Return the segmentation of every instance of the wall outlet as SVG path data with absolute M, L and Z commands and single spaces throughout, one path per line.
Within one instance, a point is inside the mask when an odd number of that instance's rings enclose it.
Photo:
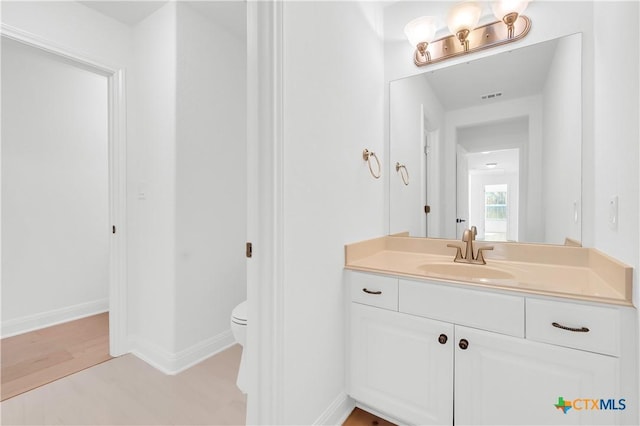
M 611 230 L 617 230 L 618 224 L 618 196 L 612 196 L 609 201 L 609 212 L 608 223 Z

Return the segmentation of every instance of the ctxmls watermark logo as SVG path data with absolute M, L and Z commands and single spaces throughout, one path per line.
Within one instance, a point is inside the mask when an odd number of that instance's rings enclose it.
M 626 399 L 590 399 L 580 398 L 572 400 L 566 400 L 560 396 L 557 402 L 554 406 L 565 414 L 571 409 L 578 411 L 587 410 L 624 410 L 626 407 Z

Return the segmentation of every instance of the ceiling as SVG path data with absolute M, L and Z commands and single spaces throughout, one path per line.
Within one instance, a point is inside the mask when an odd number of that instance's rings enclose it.
M 481 105 L 494 101 L 502 101 L 541 93 L 545 83 L 550 65 L 555 53 L 557 39 L 546 42 L 535 44 L 460 64 L 432 71 L 428 71 L 423 75 L 430 85 L 446 111 Z M 483 100 L 481 96 L 498 92 L 502 94 L 499 98 Z
M 182 4 L 187 4 L 199 13 L 225 29 L 235 36 L 242 39 L 246 39 L 246 2 L 242 0 L 206 0 L 204 1 L 181 1 Z M 134 26 L 152 14 L 168 2 L 167 0 L 161 1 L 146 0 L 130 1 L 108 0 L 106 1 L 78 1 L 82 4 L 129 26 Z
M 471 174 L 480 174 L 519 173 L 519 149 L 505 149 L 507 150 L 492 151 L 484 153 L 480 152 L 467 154 L 468 165 L 468 169 Z M 492 168 L 486 164 L 494 164 L 496 165 Z
M 114 0 L 110 1 L 78 1 L 82 4 L 114 19 L 128 26 L 133 26 L 147 17 L 167 3 L 169 1 L 123 1 Z

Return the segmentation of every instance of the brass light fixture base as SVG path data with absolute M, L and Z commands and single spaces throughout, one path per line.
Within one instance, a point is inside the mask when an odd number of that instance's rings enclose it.
M 430 61 L 431 57 L 429 51 L 427 50 L 428 48 L 428 43 L 426 42 L 420 42 L 422 43 L 418 43 L 415 54 L 414 61 L 418 57 L 425 58 L 426 61 Z
M 470 33 L 470 31 L 465 29 L 466 30 L 462 30 L 458 31 L 456 35 L 461 45 L 466 53 L 469 49 L 469 44 L 468 39 L 467 39 Z
M 508 14 L 503 17 L 503 22 L 507 25 L 508 31 L 508 38 L 513 38 L 514 32 L 514 24 L 519 16 L 517 12 L 513 12 Z
M 527 35 L 531 27 L 531 20 L 527 17 L 523 15 L 519 15 L 515 20 L 512 27 L 513 33 L 510 35 L 510 27 L 502 21 L 497 21 L 477 28 L 470 32 L 466 38 L 466 42 L 462 44 L 457 35 L 451 35 L 434 41 L 430 43 L 423 54 L 417 48 L 414 54 L 414 62 L 416 66 L 420 67 L 435 63 L 458 56 L 513 42 L 521 39 Z

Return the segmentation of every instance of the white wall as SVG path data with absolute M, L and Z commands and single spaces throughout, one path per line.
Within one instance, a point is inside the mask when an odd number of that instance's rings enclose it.
M 132 349 L 140 356 L 154 365 L 167 369 L 169 361 L 175 349 L 176 311 L 175 307 L 176 187 L 176 9 L 176 3 L 170 2 L 136 25 L 132 33 L 132 62 L 127 84 L 130 94 L 128 105 L 128 182 L 127 189 L 129 245 L 128 255 L 129 277 L 128 309 L 129 329 Z
M 634 43 L 628 49 L 612 44 L 614 39 L 639 40 L 638 17 L 639 2 L 594 2 L 594 32 L 596 36 L 594 42 L 594 72 L 595 88 L 593 98 L 586 98 L 585 102 L 593 102 L 595 119 L 593 123 L 594 144 L 592 162 L 588 167 L 593 167 L 592 178 L 594 202 L 593 233 L 592 245 L 628 264 L 635 266 L 634 277 L 634 301 L 637 307 L 640 302 L 638 288 L 638 280 L 640 261 L 640 244 L 638 239 L 639 217 L 638 165 L 640 132 L 638 124 L 640 115 L 639 96 L 640 57 L 638 44 Z M 618 224 L 614 230 L 608 225 L 609 201 L 612 196 L 619 196 Z
M 444 131 L 443 108 L 426 79 L 403 79 L 392 82 L 389 97 L 391 115 L 389 124 L 391 145 L 389 151 L 388 171 L 390 178 L 390 234 L 408 231 L 411 236 L 426 236 L 425 225 L 427 216 L 423 212 L 424 204 L 430 204 L 434 207 L 429 215 L 429 235 L 439 235 L 439 191 L 432 191 L 434 184 L 433 177 L 438 176 L 440 162 L 432 155 L 438 148 L 434 146 L 428 161 L 424 152 L 425 143 L 424 130 L 435 131 L 440 129 Z M 395 167 L 396 161 L 406 165 L 409 175 L 409 185 L 405 185 Z M 427 172 L 429 176 L 429 191 L 426 201 L 424 195 L 427 191 Z
M 284 257 L 284 325 L 284 421 L 288 424 L 312 424 L 330 404 L 344 395 L 345 383 L 344 306 L 346 290 L 343 280 L 344 244 L 382 235 L 385 231 L 384 178 L 374 180 L 361 156 L 363 148 L 383 152 L 383 54 L 378 16 L 372 4 L 349 2 L 284 2 L 284 45 Z M 388 159 L 381 155 L 385 174 Z
M 246 228 L 246 39 L 233 34 L 244 34 L 245 22 L 233 33 L 223 28 L 186 2 L 177 5 L 177 57 L 176 220 L 176 350 L 180 351 L 202 342 L 227 333 L 227 343 L 231 342 L 229 331 L 229 319 L 233 308 L 246 298 L 245 246 Z M 237 8 L 242 15 L 246 7 L 245 2 L 233 2 L 226 6 Z M 218 2 L 208 6 L 214 8 L 223 4 Z
M 109 258 L 108 175 L 108 86 L 106 77 L 36 48 L 3 38 L 2 43 L 2 295 L 2 332 L 4 336 L 103 311 L 108 310 Z
M 576 35 L 559 40 L 554 57 L 550 65 L 543 93 L 543 114 L 542 163 L 544 171 L 542 178 L 542 210 L 544 215 L 545 235 L 543 241 L 554 244 L 563 244 L 566 237 L 581 241 L 581 231 L 580 218 L 578 214 L 581 196 L 581 181 L 574 178 L 581 175 L 580 161 L 581 157 L 582 136 L 580 132 L 576 132 L 580 127 L 582 101 L 580 79 L 576 78 L 581 69 L 581 36 Z

